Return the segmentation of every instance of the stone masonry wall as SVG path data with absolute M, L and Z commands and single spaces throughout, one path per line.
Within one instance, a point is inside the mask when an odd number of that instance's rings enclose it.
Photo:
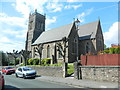
M 31 68 L 36 70 L 37 71 L 37 75 L 51 76 L 56 77 L 63 77 L 63 71 L 62 67 L 54 66 L 42 66 L 44 67 L 40 66 L 42 67 L 31 67 Z
M 105 81 L 114 82 L 118 82 L 119 81 L 120 83 L 119 73 L 120 75 L 120 66 L 79 66 L 81 67 L 82 75 L 82 79 L 89 79 L 99 81 Z

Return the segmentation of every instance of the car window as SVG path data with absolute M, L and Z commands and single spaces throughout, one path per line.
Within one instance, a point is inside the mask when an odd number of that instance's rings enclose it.
M 4 69 L 13 69 L 13 67 L 7 67 Z
M 22 69 L 21 68 L 17 68 L 19 69 L 17 70 L 22 72 Z
M 25 71 L 33 70 L 31 68 L 23 68 L 24 72 Z

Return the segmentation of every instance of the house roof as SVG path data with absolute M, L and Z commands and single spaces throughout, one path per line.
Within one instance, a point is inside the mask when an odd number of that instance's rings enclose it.
M 99 22 L 99 20 L 91 23 L 90 23 L 82 25 L 79 26 L 78 35 L 79 35 L 79 39 L 82 40 L 93 38 L 97 37 L 96 36 L 98 26 Z
M 68 37 L 70 32 L 72 28 L 74 23 L 70 23 L 72 24 L 68 24 L 57 28 L 46 31 L 41 34 L 38 38 L 32 45 L 43 43 L 45 43 L 55 41 L 60 40 L 64 37 Z

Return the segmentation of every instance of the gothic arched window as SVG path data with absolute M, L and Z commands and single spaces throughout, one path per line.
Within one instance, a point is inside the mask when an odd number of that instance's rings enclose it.
M 89 53 L 90 51 L 90 45 L 87 41 L 86 48 L 86 53 Z
M 35 57 L 36 49 L 36 47 L 34 47 L 33 50 L 33 57 Z
M 59 53 L 58 51 L 59 55 L 58 53 L 58 58 L 62 58 L 61 51 L 62 53 L 61 47 Z
M 48 44 L 47 49 L 47 58 L 50 58 L 50 46 Z

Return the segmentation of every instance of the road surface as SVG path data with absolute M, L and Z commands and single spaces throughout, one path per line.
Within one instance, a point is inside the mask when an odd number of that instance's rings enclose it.
M 66 84 L 58 83 L 54 83 L 46 81 L 41 81 L 40 78 L 42 77 L 37 77 L 34 79 L 32 79 L 28 78 L 30 79 L 16 78 L 14 74 L 12 75 L 4 75 L 5 81 L 5 90 L 8 88 L 11 88 L 9 89 L 14 88 L 18 89 L 21 88 L 30 88 L 28 89 L 33 88 L 75 88 L 71 86 L 69 86 Z

